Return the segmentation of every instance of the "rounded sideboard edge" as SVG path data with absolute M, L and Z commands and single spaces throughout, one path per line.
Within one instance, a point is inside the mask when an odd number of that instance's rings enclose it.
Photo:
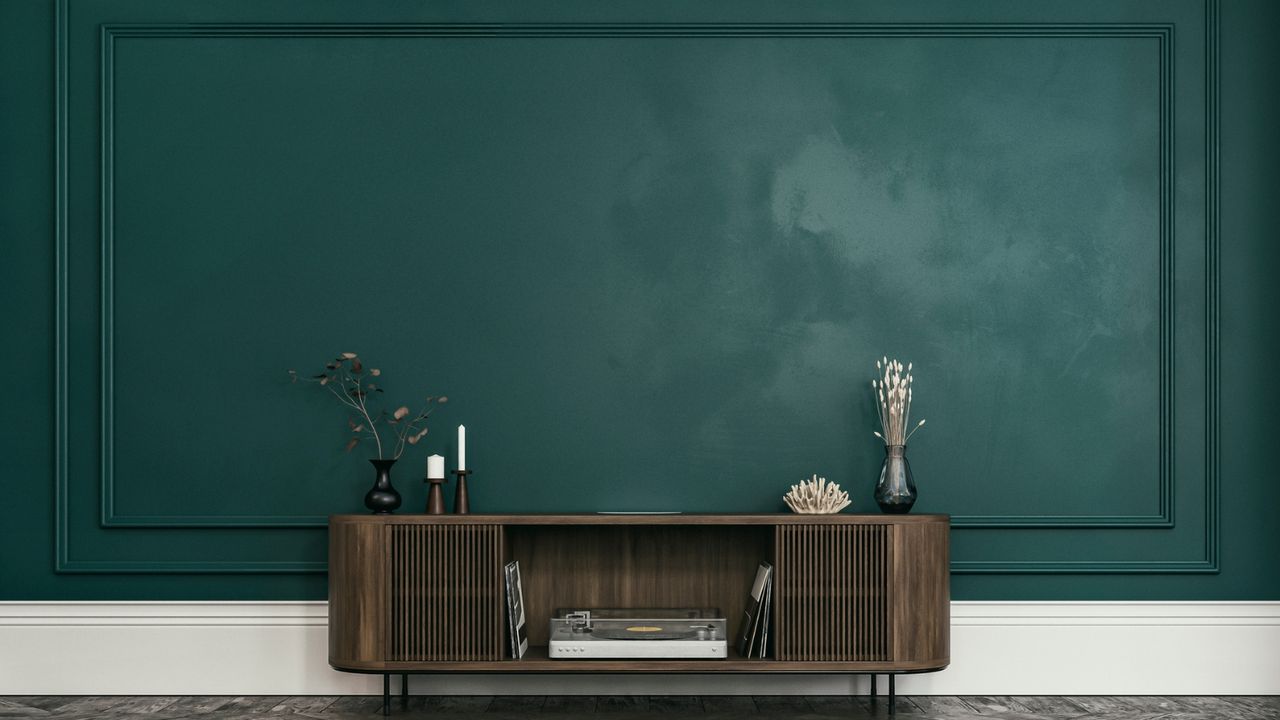
M 329 662 L 335 669 L 353 672 L 793 672 L 912 673 L 942 670 L 950 664 L 949 516 L 936 514 L 900 515 L 862 514 L 619 515 L 601 514 L 431 515 L 331 515 L 329 525 Z M 705 564 L 707 554 L 734 567 L 716 570 L 722 586 L 693 592 L 689 605 L 722 607 L 727 617 L 740 612 L 757 559 L 770 558 L 780 579 L 775 589 L 773 655 L 771 659 L 683 660 L 548 660 L 543 637 L 521 661 L 508 659 L 502 567 L 511 559 L 521 559 L 522 569 L 541 567 L 557 578 L 554 589 L 526 601 L 531 618 L 547 616 L 558 602 L 582 602 L 557 595 L 575 583 L 593 584 L 593 574 L 612 571 L 613 564 L 599 559 L 599 540 L 624 538 L 642 549 L 635 552 L 663 555 L 663 563 L 686 547 L 692 562 Z M 622 607 L 654 607 L 647 596 L 634 598 Z M 633 567 L 653 559 L 646 556 L 616 565 Z M 526 592 L 537 591 L 526 577 Z

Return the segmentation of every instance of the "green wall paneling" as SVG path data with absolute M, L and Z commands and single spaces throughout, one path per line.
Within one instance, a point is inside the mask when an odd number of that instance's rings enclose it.
M 492 28 L 488 26 L 450 25 L 446 27 L 282 26 L 200 28 L 179 26 L 102 26 L 102 115 L 103 221 L 102 225 L 103 289 L 101 364 L 105 387 L 102 397 L 101 498 L 103 527 L 324 527 L 323 515 L 207 515 L 177 514 L 155 515 L 123 514 L 116 511 L 113 453 L 113 396 L 112 349 L 113 247 L 112 189 L 114 48 L 116 37 L 165 38 L 202 37 L 381 37 L 450 38 L 474 36 L 503 38 L 646 37 L 861 37 L 1152 38 L 1159 42 L 1160 144 L 1161 148 L 1160 191 L 1162 206 L 1160 221 L 1160 310 L 1161 336 L 1159 365 L 1160 411 L 1157 511 L 1153 514 L 1065 515 L 955 515 L 955 527 L 1172 527 L 1172 413 L 1163 410 L 1171 400 L 1172 353 L 1167 340 L 1172 323 L 1172 247 L 1171 243 L 1172 131 L 1172 27 L 1168 25 L 1017 26 L 987 25 L 901 25 L 891 26 L 722 26 L 678 28 L 664 25 L 607 27 L 547 26 Z
M 1255 598 L 1273 584 L 1252 571 L 1271 539 L 1257 517 L 1270 492 L 1255 440 L 1275 424 L 1260 403 L 1277 394 L 1249 359 L 1273 344 L 1255 307 L 1279 261 L 1254 239 L 1278 219 L 1247 204 L 1275 173 L 1240 149 L 1256 116 L 1270 112 L 1265 44 L 1253 36 L 1275 11 L 1252 1 L 1220 9 L 1231 31 L 1218 46 L 1217 3 L 811 3 L 482 3 L 461 7 L 412 4 L 168 3 L 73 0 L 43 9 L 26 0 L 3 11 L 49 70 L 47 80 L 4 83 L 5 92 L 46 93 L 47 109 L 25 105 L 0 123 L 50 147 L 48 198 L 4 178 L 6 248 L 6 300 L 49 298 L 49 348 L 61 357 L 48 489 L 28 446 L 5 438 L 18 482 L 5 489 L 15 508 L 56 507 L 52 516 L 18 516 L 13 528 L 56 539 L 44 572 L 6 549 L 0 562 L 21 579 L 4 597 L 322 597 L 325 512 L 357 510 L 371 473 L 362 457 L 341 455 L 341 420 L 320 397 L 271 374 L 339 349 L 356 349 L 383 366 L 396 391 L 446 392 L 454 398 L 433 423 L 428 450 L 450 456 L 453 424 L 472 427 L 476 501 L 495 511 L 627 509 L 778 510 L 777 489 L 814 470 L 845 483 L 865 510 L 878 459 L 860 389 L 873 358 L 886 349 L 917 361 L 928 426 L 910 452 L 922 490 L 921 510 L 953 511 L 956 598 Z M 881 258 L 898 243 L 909 249 L 901 272 L 928 277 L 876 319 L 893 276 Z M 964 387 L 1003 342 L 1014 350 L 994 371 L 1012 379 L 1012 397 Z M 1129 394 L 1074 401 L 1111 366 L 1135 385 Z M 395 469 L 409 510 L 423 503 L 420 454 Z M 377 296 L 367 326 L 358 326 L 337 278 Z M 35 218 L 16 199 L 50 206 L 61 242 L 50 250 Z M 1220 92 L 1234 153 L 1218 163 Z M 1110 301 L 1118 321 L 1098 329 L 1066 312 L 1093 318 Z M 36 382 L 49 371 L 22 358 L 14 370 Z M 347 244 L 366 251 L 361 262 L 330 262 Z M 11 152 L 38 187 L 44 167 Z M 980 402 L 1015 408 L 1014 417 L 995 417 Z M 1040 406 L 1017 401 L 1041 381 Z M 1218 171 L 1232 191 L 1219 211 Z M 40 114 L 59 132 L 32 131 Z M 1218 452 L 1219 424 L 1232 452 Z M 986 249 L 1005 263 L 983 266 Z
M 1155 515 L 1054 516 L 1050 515 L 958 516 L 956 525 L 980 527 L 1100 527 L 1150 524 L 1154 527 L 1169 527 L 1171 516 L 1171 463 L 1164 458 L 1170 451 L 1172 414 L 1163 410 L 1169 404 L 1172 375 L 1169 320 L 1172 288 L 1170 233 L 1172 156 L 1171 147 L 1171 28 L 1165 24 L 995 24 L 896 24 L 892 26 L 859 26 L 855 24 L 742 24 L 681 26 L 632 24 L 624 26 L 493 26 L 451 23 L 444 26 L 355 26 L 340 24 L 297 26 L 225 24 L 218 26 L 100 26 L 101 237 L 100 346 L 101 524 L 152 527 L 283 527 L 316 523 L 316 516 L 254 515 L 235 510 L 226 514 L 121 514 L 116 510 L 119 494 L 115 481 L 115 351 L 115 261 L 116 149 L 115 136 L 116 94 L 115 49 L 117 38 L 248 38 L 291 41 L 300 38 L 449 38 L 538 38 L 542 40 L 567 40 L 579 38 L 779 38 L 908 38 L 931 37 L 962 38 L 1150 38 L 1158 50 L 1158 129 L 1160 217 L 1157 222 L 1160 329 L 1158 336 L 1158 412 L 1160 434 Z M 956 570 L 1003 571 L 1064 569 L 1074 571 L 1094 565 L 1087 561 L 959 561 Z M 150 560 L 127 560 L 118 569 L 195 569 L 205 565 L 152 564 Z M 60 569 L 75 570 L 85 567 L 69 557 L 69 533 L 58 532 Z M 1125 569 L 1184 570 L 1179 562 L 1159 560 L 1150 562 L 1120 562 Z M 259 569 L 259 561 L 241 565 L 221 558 L 206 563 L 209 570 Z M 69 524 L 65 472 L 58 479 L 64 491 L 59 512 L 59 523 Z M 147 469 L 131 477 L 164 477 L 164 465 Z M 1101 561 L 1096 569 L 1109 570 L 1117 561 Z M 110 569 L 110 561 L 97 561 L 95 568 Z M 297 569 L 317 568 L 314 563 L 297 565 Z M 1212 559 L 1196 568 L 1213 569 Z M 153 60 L 148 70 L 166 64 Z M 1206 424 L 1212 424 L 1211 413 L 1206 413 Z M 179 500 L 192 501 L 184 492 Z

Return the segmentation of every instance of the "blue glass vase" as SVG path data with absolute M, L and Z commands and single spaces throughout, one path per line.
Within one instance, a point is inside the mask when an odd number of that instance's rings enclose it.
M 875 490 L 875 500 L 883 512 L 890 514 L 903 514 L 909 512 L 918 497 L 909 463 L 905 456 L 906 445 L 886 445 L 886 454 Z

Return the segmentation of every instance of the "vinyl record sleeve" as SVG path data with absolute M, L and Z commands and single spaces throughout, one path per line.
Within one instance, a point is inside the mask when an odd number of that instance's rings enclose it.
M 525 655 L 528 649 L 527 631 L 520 571 L 518 561 L 514 561 L 505 566 L 508 615 L 508 625 L 511 642 L 511 651 L 513 659 L 520 659 Z
M 758 568 L 756 576 L 751 588 L 738 636 L 738 654 L 745 658 L 751 657 L 760 629 L 761 609 L 772 574 L 772 564 L 763 561 Z

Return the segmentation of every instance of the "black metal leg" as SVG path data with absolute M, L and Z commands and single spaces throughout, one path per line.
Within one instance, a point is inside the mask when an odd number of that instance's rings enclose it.
M 891 673 L 888 678 L 889 682 L 889 714 L 893 715 L 896 714 L 896 687 L 895 683 L 896 675 Z
M 873 673 L 870 676 L 870 697 L 874 700 L 877 694 L 877 675 Z
M 384 673 L 383 676 L 384 681 L 383 690 L 383 716 L 389 716 L 390 712 L 390 673 Z
M 401 696 L 402 700 L 407 701 L 409 694 L 409 673 L 402 673 L 401 678 Z

